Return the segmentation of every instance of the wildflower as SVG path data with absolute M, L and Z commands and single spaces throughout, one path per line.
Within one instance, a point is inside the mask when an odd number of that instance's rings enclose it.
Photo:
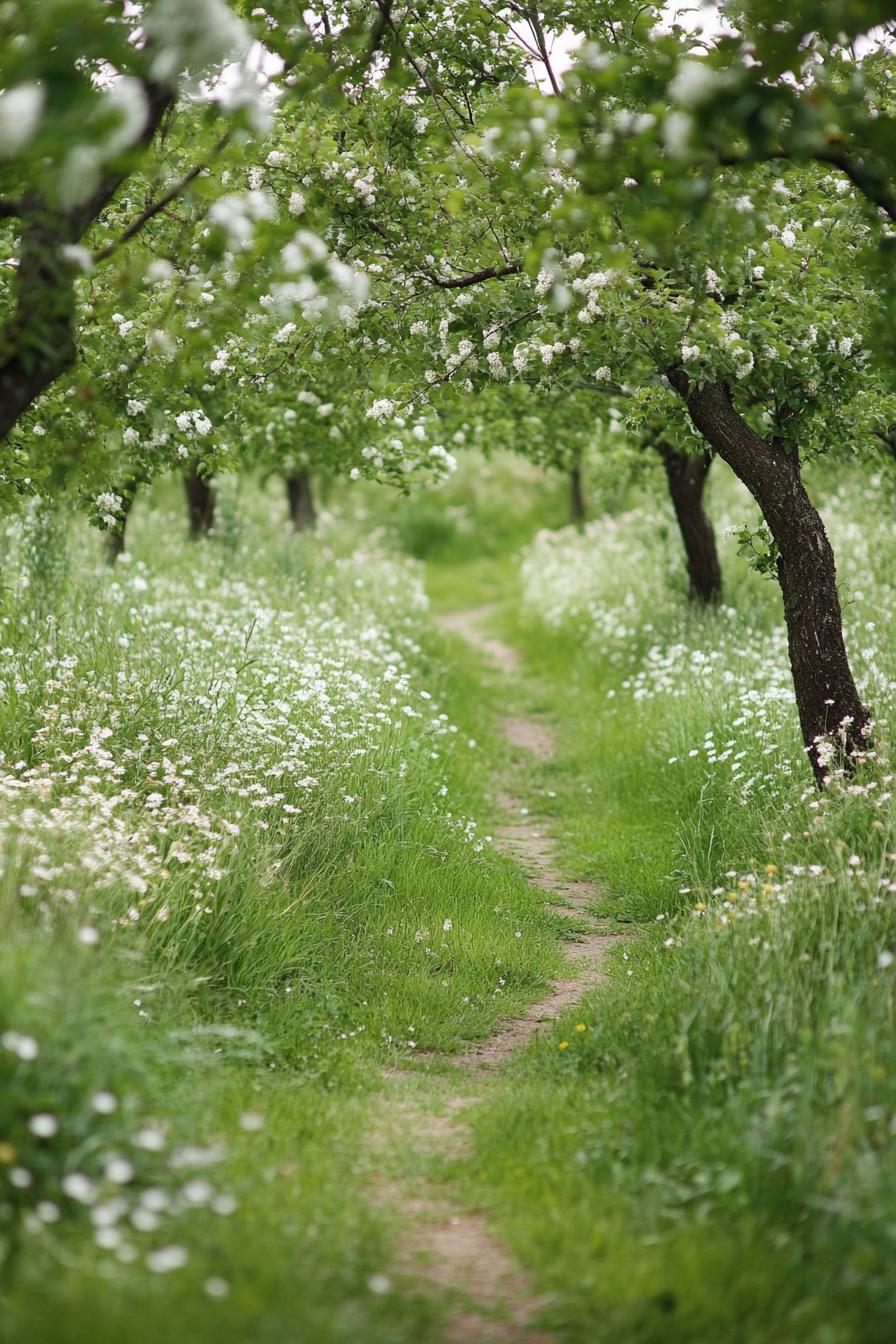
M 31 1133 L 40 1138 L 52 1138 L 58 1133 L 59 1125 L 58 1120 L 54 1114 L 43 1112 L 31 1116 L 28 1122 L 28 1127 Z
M 147 1267 L 154 1273 L 168 1273 L 183 1267 L 187 1263 L 188 1257 L 187 1249 L 178 1245 L 169 1245 L 150 1252 L 146 1258 Z
M 97 1196 L 94 1184 L 84 1173 L 74 1172 L 64 1176 L 61 1182 L 62 1191 L 76 1201 L 83 1204 L 92 1204 Z
M 120 1157 L 113 1157 L 106 1163 L 105 1172 L 106 1178 L 114 1184 L 127 1184 L 133 1179 L 135 1172 L 133 1164 L 127 1159 Z
M 39 1053 L 39 1046 L 37 1040 L 31 1036 L 10 1030 L 5 1032 L 0 1037 L 0 1046 L 14 1054 L 23 1061 L 30 1061 L 36 1059 Z

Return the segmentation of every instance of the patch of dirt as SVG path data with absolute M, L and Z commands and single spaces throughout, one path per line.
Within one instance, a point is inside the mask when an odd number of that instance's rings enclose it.
M 376 1203 L 401 1218 L 404 1233 L 395 1246 L 394 1269 L 411 1283 L 422 1281 L 457 1303 L 439 1344 L 555 1344 L 551 1338 L 532 1324 L 544 1306 L 521 1269 L 490 1229 L 482 1212 L 453 1205 L 436 1180 L 397 1183 L 380 1174 L 372 1192 Z M 371 1149 L 385 1155 L 397 1142 L 412 1148 L 417 1161 L 437 1163 L 461 1161 L 471 1150 L 470 1128 L 462 1113 L 478 1099 L 461 1092 L 441 1098 L 438 1110 L 422 1105 L 417 1094 L 421 1076 L 393 1069 L 386 1075 L 399 1093 L 385 1098 L 368 1139 Z
M 438 617 L 438 624 L 447 632 L 459 635 L 485 656 L 497 669 L 509 675 L 518 670 L 520 661 L 517 651 L 489 632 L 487 626 L 494 619 L 495 606 L 490 604 L 467 610 L 446 614 Z
M 491 1232 L 481 1211 L 454 1208 L 431 1181 L 410 1187 L 378 1185 L 376 1201 L 398 1213 L 407 1228 L 395 1251 L 398 1270 L 456 1298 L 459 1304 L 442 1337 L 442 1344 L 554 1344 L 553 1338 L 533 1324 L 546 1303 L 535 1295 L 527 1276 Z M 473 1045 L 450 1061 L 472 1083 L 497 1068 L 536 1033 L 543 1030 L 604 980 L 607 952 L 626 935 L 604 931 L 589 909 L 600 893 L 592 882 L 566 880 L 557 867 L 555 843 L 518 797 L 504 793 L 499 802 L 505 819 L 496 830 L 496 844 L 526 871 L 530 884 L 559 899 L 550 903 L 557 913 L 575 920 L 575 940 L 567 944 L 568 976 L 551 983 L 548 994 L 517 1019 L 507 1019 L 493 1037 Z M 409 1085 L 420 1086 L 420 1075 L 392 1069 L 384 1075 L 391 1083 L 408 1082 L 408 1092 L 387 1098 L 372 1142 L 382 1148 L 397 1138 L 425 1160 L 461 1161 L 471 1148 L 471 1128 L 463 1113 L 479 1099 L 461 1091 L 442 1098 L 438 1110 L 420 1105 Z M 495 608 L 485 606 L 441 617 L 441 627 L 468 640 L 500 671 L 511 676 L 519 667 L 518 653 L 487 631 Z M 543 761 L 552 758 L 555 737 L 544 724 L 517 715 L 504 717 L 501 727 L 509 744 Z
M 425 1199 L 416 1201 L 416 1207 L 405 1210 L 413 1217 L 414 1249 L 405 1248 L 400 1267 L 410 1273 L 422 1273 L 433 1286 L 447 1293 L 458 1293 L 466 1304 L 450 1321 L 443 1336 L 444 1344 L 554 1344 L 550 1336 L 531 1325 L 544 1303 L 533 1295 L 531 1284 L 507 1251 L 490 1231 L 485 1217 L 477 1212 L 458 1213 Z
M 567 950 L 574 975 L 566 979 L 551 982 L 549 995 L 529 1007 L 524 1016 L 518 1019 L 508 1019 L 496 1034 L 454 1058 L 457 1067 L 467 1072 L 489 1072 L 504 1063 L 510 1055 L 523 1046 L 534 1034 L 547 1029 L 585 994 L 605 981 L 604 961 L 609 947 L 622 939 L 625 935 L 589 933 L 583 935 L 574 943 L 569 944 Z
M 554 737 L 550 730 L 537 721 L 515 716 L 506 716 L 501 721 L 502 731 L 507 741 L 513 746 L 532 753 L 537 759 L 546 760 L 553 756 L 555 746 Z

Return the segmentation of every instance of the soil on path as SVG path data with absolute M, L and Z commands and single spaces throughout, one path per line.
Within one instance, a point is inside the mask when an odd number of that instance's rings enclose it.
M 568 975 L 550 984 L 549 992 L 520 1018 L 507 1020 L 495 1035 L 450 1059 L 458 1073 L 457 1089 L 425 1096 L 425 1075 L 392 1069 L 384 1077 L 387 1089 L 372 1141 L 383 1151 L 396 1144 L 420 1157 L 422 1165 L 461 1159 L 471 1146 L 468 1108 L 482 1096 L 482 1084 L 511 1054 L 603 980 L 603 962 L 610 947 L 623 936 L 603 929 L 589 909 L 599 894 L 593 883 L 567 881 L 556 866 L 553 841 L 518 798 L 507 792 L 499 800 L 504 819 L 495 832 L 498 847 L 518 861 L 532 885 L 542 889 L 558 914 L 571 918 L 575 941 L 568 943 Z M 526 1275 L 491 1231 L 483 1214 L 454 1206 L 440 1187 L 429 1181 L 387 1187 L 381 1182 L 375 1198 L 399 1218 L 402 1230 L 394 1255 L 398 1271 L 424 1282 L 458 1304 L 442 1336 L 443 1344 L 552 1344 L 552 1337 L 536 1325 L 546 1302 L 536 1296 Z M 487 606 L 442 617 L 442 628 L 469 641 L 497 671 L 510 678 L 519 671 L 517 652 L 488 631 L 493 609 Z M 504 735 L 511 746 L 545 761 L 553 755 L 555 739 L 547 726 L 533 719 L 507 715 L 501 722 Z

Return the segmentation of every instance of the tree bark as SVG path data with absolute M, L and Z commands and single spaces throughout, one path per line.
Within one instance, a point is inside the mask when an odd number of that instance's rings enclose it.
M 312 484 L 310 473 L 306 467 L 292 473 L 286 477 L 286 485 L 290 519 L 295 530 L 300 531 L 312 530 L 316 526 L 317 515 L 314 503 Z
M 587 515 L 587 503 L 585 494 L 582 470 L 580 462 L 575 462 L 569 472 L 570 498 L 570 516 L 572 524 L 581 530 L 585 523 Z
M 705 605 L 718 604 L 722 597 L 722 575 L 714 528 L 703 503 L 704 489 L 713 458 L 709 450 L 700 455 L 680 452 L 665 440 L 661 438 L 653 444 L 663 461 L 670 495 L 684 546 L 689 580 L 689 595 L 692 601 Z
M 725 382 L 695 385 L 679 367 L 668 372 L 669 381 L 684 400 L 693 423 L 719 455 L 730 465 L 759 505 L 779 551 L 778 575 L 782 593 L 794 687 L 805 746 L 818 784 L 824 785 L 834 763 L 851 772 L 856 754 L 866 749 L 871 717 L 856 688 L 845 646 L 834 556 L 821 516 L 810 500 L 802 478 L 798 451 L 759 437 L 736 410 Z M 822 739 L 834 740 L 833 760 Z
M 95 191 L 83 202 L 66 210 L 50 205 L 36 190 L 26 194 L 16 212 L 20 220 L 19 264 L 13 277 L 14 309 L 0 333 L 0 441 L 4 440 L 22 415 L 76 360 L 74 324 L 76 304 L 75 284 L 79 269 L 64 253 L 65 246 L 78 245 L 132 170 L 113 169 L 104 175 Z M 172 101 L 171 89 L 143 80 L 147 106 L 146 124 L 135 148 L 139 152 L 147 149 Z
M 197 470 L 192 469 L 184 476 L 184 482 L 188 511 L 190 536 L 196 538 L 207 534 L 213 529 L 216 500 L 216 492 L 210 479 L 199 474 Z

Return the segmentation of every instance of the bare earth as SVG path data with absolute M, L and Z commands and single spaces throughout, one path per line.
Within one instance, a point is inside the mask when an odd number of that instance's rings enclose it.
M 556 866 L 553 842 L 516 796 L 505 794 L 500 801 L 506 820 L 497 828 L 496 843 L 519 863 L 533 884 L 550 896 L 552 910 L 575 921 L 576 940 L 568 945 L 568 976 L 551 983 L 549 993 L 518 1019 L 508 1019 L 493 1037 L 452 1058 L 462 1090 L 426 1099 L 420 1086 L 425 1075 L 390 1069 L 383 1078 L 388 1089 L 371 1136 L 372 1146 L 385 1150 L 391 1142 L 420 1156 L 423 1165 L 461 1159 L 471 1146 L 467 1109 L 479 1099 L 475 1089 L 515 1051 L 602 981 L 605 956 L 622 935 L 603 931 L 589 909 L 599 893 L 592 883 L 566 881 Z M 449 1193 L 432 1181 L 416 1181 L 412 1189 L 380 1180 L 373 1198 L 399 1218 L 402 1230 L 394 1251 L 396 1271 L 435 1289 L 457 1304 L 439 1344 L 552 1344 L 552 1337 L 534 1324 L 546 1303 L 537 1297 L 524 1272 L 492 1232 L 482 1212 L 452 1206 Z M 518 654 L 488 630 L 493 608 L 487 606 L 443 617 L 442 628 L 467 640 L 501 673 L 511 677 L 519 668 Z M 550 759 L 555 747 L 550 728 L 536 720 L 507 716 L 501 726 L 509 744 L 542 760 Z

